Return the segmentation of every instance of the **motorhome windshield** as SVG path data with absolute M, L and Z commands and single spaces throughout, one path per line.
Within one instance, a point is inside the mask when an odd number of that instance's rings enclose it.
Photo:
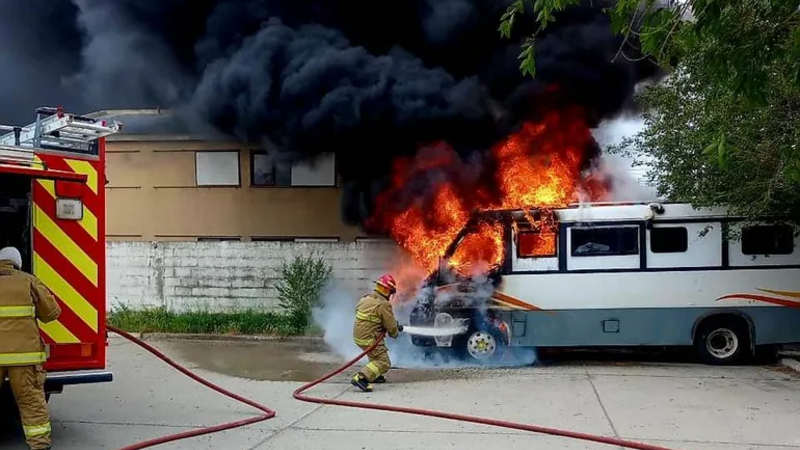
M 490 271 L 502 266 L 506 256 L 509 239 L 514 239 L 517 247 L 531 256 L 549 257 L 555 254 L 557 243 L 556 231 L 557 227 L 554 214 L 541 210 L 506 210 L 502 211 L 487 211 L 476 213 L 468 223 L 461 230 L 440 260 L 439 270 L 454 270 L 464 275 Z

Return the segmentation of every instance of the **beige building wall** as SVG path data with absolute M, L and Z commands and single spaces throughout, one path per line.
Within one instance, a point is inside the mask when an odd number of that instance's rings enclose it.
M 351 241 L 363 235 L 358 228 L 343 225 L 340 212 L 340 190 L 337 186 L 333 163 L 329 164 L 330 174 L 319 177 L 321 186 L 253 186 L 251 182 L 251 151 L 259 151 L 234 142 L 221 143 L 204 141 L 185 136 L 127 136 L 111 137 L 107 143 L 107 236 L 109 240 L 194 240 L 210 238 L 236 238 L 240 240 L 290 240 L 294 238 L 329 238 L 333 240 Z M 307 167 L 295 170 L 293 178 L 304 179 L 303 183 L 314 184 L 314 170 Z M 209 182 L 214 183 L 220 173 L 228 173 L 228 178 L 222 182 L 236 185 L 214 186 L 198 185 Z M 239 180 L 231 179 L 233 168 L 238 159 Z M 239 152 L 237 157 L 225 152 Z M 220 152 L 212 155 L 204 152 Z

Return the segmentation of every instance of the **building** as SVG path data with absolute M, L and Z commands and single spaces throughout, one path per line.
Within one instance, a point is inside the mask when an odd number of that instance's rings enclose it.
M 228 140 L 210 140 L 187 134 L 143 134 L 140 129 L 130 132 L 130 118 L 122 117 L 127 131 L 107 138 L 106 182 L 108 283 L 107 294 L 111 309 L 123 305 L 134 308 L 158 306 L 176 310 L 202 310 L 228 311 L 244 309 L 273 310 L 279 306 L 275 285 L 280 278 L 280 266 L 296 256 L 316 255 L 330 264 L 336 289 L 352 297 L 370 287 L 372 280 L 397 261 L 398 247 L 387 239 L 366 236 L 358 227 L 345 225 L 341 220 L 340 203 L 341 191 L 337 177 L 335 155 L 328 154 L 310 163 L 287 166 L 274 162 L 271 148 L 259 148 Z
M 140 241 L 232 240 L 249 241 L 303 240 L 352 241 L 364 234 L 357 227 L 345 225 L 341 220 L 340 203 L 341 191 L 337 180 L 335 155 L 327 154 L 310 163 L 290 165 L 275 163 L 273 156 L 274 149 L 257 148 L 230 141 L 208 141 L 189 135 L 152 135 L 124 133 L 107 138 L 107 235 L 109 240 Z

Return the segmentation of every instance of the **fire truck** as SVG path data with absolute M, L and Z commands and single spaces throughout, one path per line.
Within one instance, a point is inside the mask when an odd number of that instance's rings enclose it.
M 49 372 L 45 389 L 49 400 L 51 393 L 61 393 L 64 386 L 113 381 L 112 373 L 106 370 L 107 333 L 106 328 L 105 173 L 105 138 L 122 130 L 121 122 L 103 120 L 102 113 L 78 115 L 65 112 L 61 107 L 37 108 L 34 122 L 26 126 L 0 126 L 0 247 L 15 245 L 23 255 L 23 270 L 35 275 L 48 287 L 63 310 L 57 321 L 40 326 L 48 357 L 44 367 Z M 0 393 L 0 401 L 10 400 L 7 382 Z

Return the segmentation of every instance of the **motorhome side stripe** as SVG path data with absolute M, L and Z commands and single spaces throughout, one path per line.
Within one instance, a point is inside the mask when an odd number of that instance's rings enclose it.
M 492 296 L 491 301 L 501 307 L 512 309 L 532 311 L 543 311 L 543 309 L 501 292 L 495 291 Z M 436 290 L 441 291 L 449 291 L 457 288 L 458 285 L 454 284 L 445 285 L 436 287 Z
M 542 311 L 542 309 L 538 307 L 506 294 L 497 291 L 493 294 L 492 298 L 500 303 L 504 303 L 515 308 L 533 311 Z
M 775 295 L 794 298 L 800 298 L 800 292 L 786 291 L 771 290 L 765 289 L 759 289 L 761 288 L 757 289 L 762 292 L 770 293 Z
M 782 299 L 775 297 L 754 294 L 736 293 L 717 298 L 717 301 L 722 300 L 750 300 L 763 302 L 793 308 L 800 308 L 800 301 L 797 301 Z

